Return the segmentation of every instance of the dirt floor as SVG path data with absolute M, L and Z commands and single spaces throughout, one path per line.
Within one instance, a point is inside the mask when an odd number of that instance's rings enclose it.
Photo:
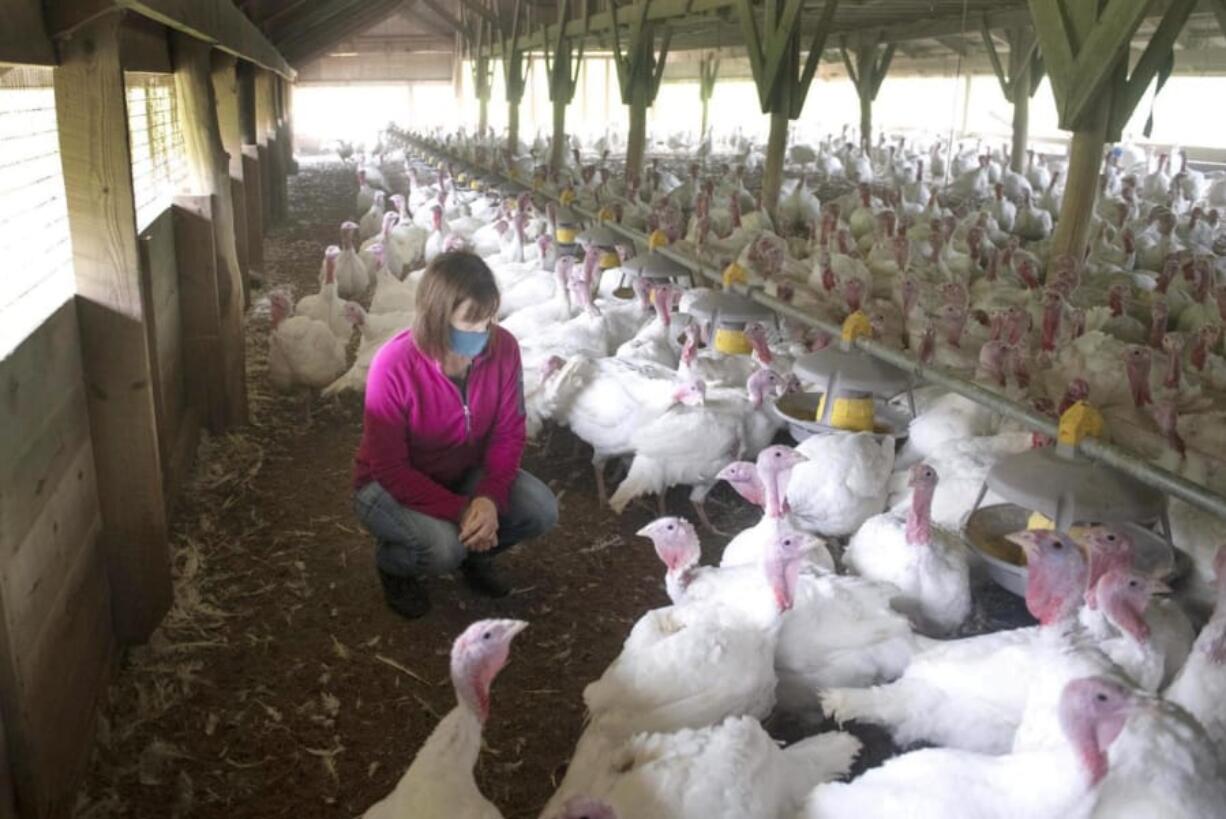
M 490 602 L 447 577 L 431 583 L 435 610 L 421 621 L 407 622 L 385 608 L 372 561 L 372 541 L 358 527 L 351 512 L 350 464 L 361 430 L 361 400 L 315 401 L 309 426 L 300 397 L 275 394 L 266 387 L 267 287 L 290 284 L 298 295 L 314 290 L 321 254 L 353 207 L 352 172 L 336 164 L 308 165 L 290 181 L 291 217 L 266 239 L 266 288 L 255 292 L 248 334 L 251 425 L 236 434 L 206 442 L 173 521 L 177 604 L 149 645 L 127 652 L 103 709 L 91 772 L 79 798 L 77 817 L 341 817 L 358 815 L 389 791 L 439 718 L 455 704 L 447 673 L 449 644 L 469 622 L 485 617 L 517 617 L 532 625 L 514 644 L 511 664 L 497 680 L 478 776 L 484 791 L 510 818 L 536 816 L 583 726 L 582 689 L 614 658 L 632 622 L 650 607 L 664 604 L 663 571 L 647 542 L 633 533 L 655 515 L 646 503 L 619 517 L 597 505 L 589 452 L 563 431 L 527 451 L 524 466 L 550 484 L 561 499 L 561 526 L 500 561 L 518 588 L 508 600 Z M 735 530 L 754 520 L 743 503 L 723 486 L 708 501 L 716 526 Z M 688 512 L 683 491 L 670 497 L 670 510 Z M 716 560 L 724 540 L 708 537 L 708 560 Z

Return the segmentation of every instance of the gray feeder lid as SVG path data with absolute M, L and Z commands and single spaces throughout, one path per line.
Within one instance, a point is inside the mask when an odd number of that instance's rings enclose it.
M 598 222 L 585 230 L 577 237 L 579 241 L 592 244 L 601 248 L 613 248 L 618 242 L 618 236 L 608 227 L 604 224 Z
M 793 365 L 793 372 L 804 381 L 825 386 L 834 378 L 831 390 L 836 393 L 847 391 L 862 391 L 886 398 L 892 397 L 911 388 L 913 380 L 907 372 L 855 349 L 845 349 L 840 341 L 836 341 L 826 349 L 804 355 L 796 359 Z
M 1165 508 L 1165 495 L 1106 465 L 1079 456 L 1066 446 L 1036 448 L 1002 458 L 990 470 L 985 479 L 985 486 L 1015 505 L 1038 512 L 1054 522 L 1058 529 L 1067 530 L 1077 523 L 1099 522 L 1104 523 L 1140 522 L 1149 523 L 1162 518 Z
M 556 219 L 558 225 L 575 226 L 581 223 L 581 217 L 573 210 L 568 206 L 562 206 L 557 210 Z
M 698 297 L 690 304 L 689 312 L 701 321 L 715 321 L 732 324 L 745 324 L 750 322 L 771 320 L 774 314 L 770 309 L 742 295 L 725 291 L 712 291 Z
M 626 272 L 638 277 L 651 280 L 674 280 L 680 278 L 692 278 L 693 274 L 687 267 L 659 253 L 653 251 L 647 253 L 634 256 L 621 265 L 621 269 Z

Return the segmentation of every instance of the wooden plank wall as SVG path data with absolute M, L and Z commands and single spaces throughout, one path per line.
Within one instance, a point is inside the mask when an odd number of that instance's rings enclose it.
M 0 702 L 19 810 L 21 816 L 48 816 L 66 812 L 75 795 L 75 786 L 87 762 L 96 704 L 105 685 L 115 646 L 111 620 L 110 590 L 98 540 L 102 524 L 84 381 L 76 303 L 68 302 L 0 364 L 0 617 Z
M 139 235 L 141 283 L 154 384 L 155 405 L 166 502 L 170 507 L 190 467 L 199 437 L 200 416 L 196 406 L 189 402 L 184 363 L 184 326 L 181 306 L 180 267 L 176 242 L 176 227 L 172 209 L 168 208 Z

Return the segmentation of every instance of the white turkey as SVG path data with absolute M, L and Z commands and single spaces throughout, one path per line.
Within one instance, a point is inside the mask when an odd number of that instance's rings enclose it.
M 943 819 L 958 816 L 1004 819 L 1064 819 L 1087 816 L 1098 786 L 1109 769 L 1108 755 L 1134 705 L 1133 695 L 1124 685 L 1103 678 L 1089 677 L 1068 683 L 1059 702 L 1059 719 L 1066 741 L 1059 747 L 992 755 L 948 748 L 923 749 L 898 756 L 852 781 L 817 786 L 795 819 L 822 819 L 906 817 L 910 819 Z
M 938 480 L 937 472 L 925 462 L 911 467 L 912 502 L 904 520 L 892 512 L 880 514 L 868 519 L 852 537 L 843 559 L 852 570 L 864 577 L 896 586 L 900 593 L 895 605 L 913 618 L 920 630 L 933 636 L 947 634 L 956 630 L 970 614 L 972 604 L 966 551 L 958 533 L 932 525 L 931 504 Z
M 482 746 L 483 727 L 490 714 L 490 688 L 494 679 L 507 663 L 511 640 L 528 625 L 522 620 L 480 620 L 469 626 L 454 643 L 451 653 L 451 677 L 457 700 L 457 706 L 440 721 L 392 792 L 365 812 L 362 819 L 456 819 L 501 819 L 502 814 L 479 790 L 474 778 L 474 771 Z

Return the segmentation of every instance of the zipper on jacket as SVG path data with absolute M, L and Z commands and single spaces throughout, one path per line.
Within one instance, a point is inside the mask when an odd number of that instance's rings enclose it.
M 443 375 L 446 380 L 456 392 L 460 399 L 464 416 L 465 430 L 465 443 L 469 442 L 471 438 L 472 426 L 472 416 L 467 395 L 467 388 L 472 377 L 479 359 L 474 359 L 469 369 L 464 381 L 464 388 L 462 389 L 449 377 L 444 372 Z

